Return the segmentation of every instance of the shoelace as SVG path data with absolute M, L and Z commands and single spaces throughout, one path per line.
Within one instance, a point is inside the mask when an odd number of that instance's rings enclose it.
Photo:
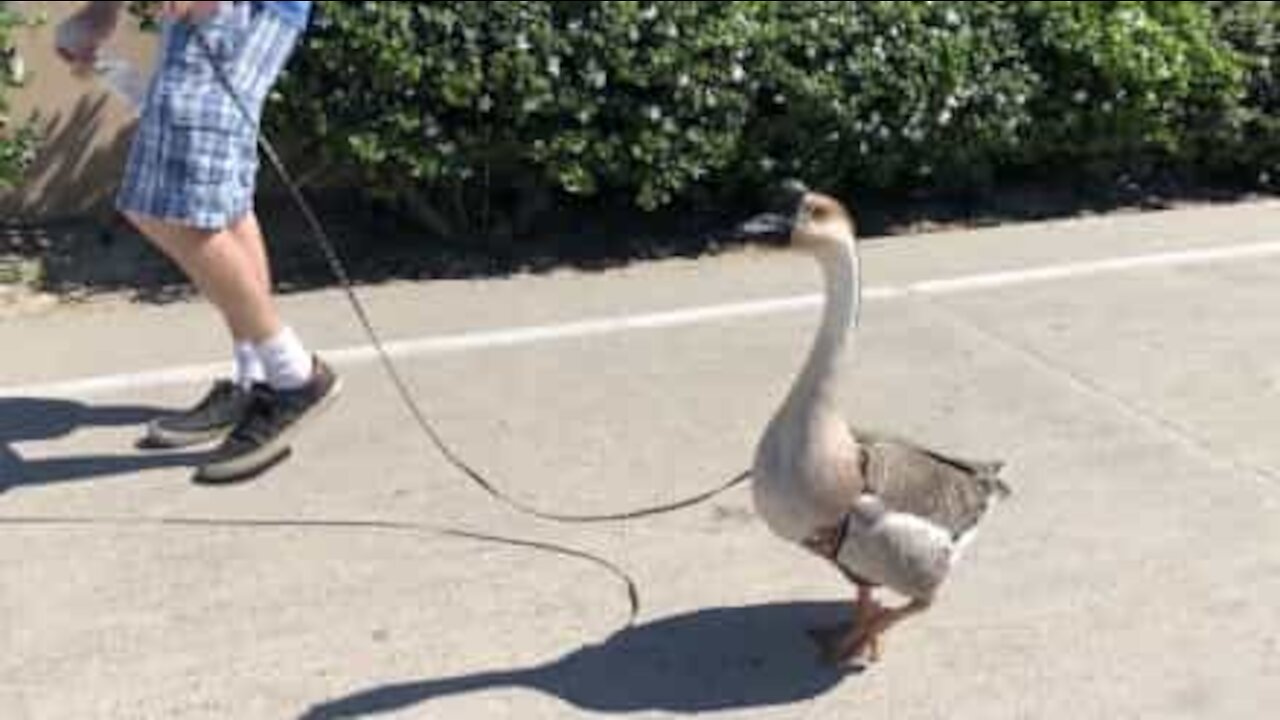
M 266 385 L 257 385 L 252 389 L 249 403 L 242 421 L 233 431 L 231 435 L 233 439 L 261 443 L 268 441 L 272 433 L 278 429 L 278 417 L 280 413 L 279 396 L 273 389 Z

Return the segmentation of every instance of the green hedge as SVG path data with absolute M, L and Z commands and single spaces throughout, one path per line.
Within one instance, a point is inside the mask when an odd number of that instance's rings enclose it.
M 1221 141 L 1233 138 L 1245 89 L 1243 68 L 1237 52 L 1219 38 L 1212 14 L 1203 2 L 1031 2 L 1013 4 L 1022 32 L 1021 44 L 1040 82 L 1031 110 L 1035 120 L 1029 140 L 1027 161 L 1080 164 L 1097 174 L 1124 171 L 1142 173 L 1149 165 L 1171 162 L 1200 166 L 1207 162 L 1204 154 Z
M 511 232 L 549 204 L 552 193 L 624 193 L 643 209 L 670 204 L 696 182 L 718 175 L 736 158 L 752 102 L 746 72 L 753 35 L 750 3 L 716 2 L 399 2 L 395 3 L 323 3 L 307 48 L 292 66 L 278 126 L 314 139 L 327 156 L 353 171 L 370 192 L 404 201 L 418 216 L 446 232 L 476 230 Z
M 1094 184 L 1167 173 L 1264 185 L 1277 177 L 1280 93 L 1274 72 L 1280 9 L 1266 2 L 507 2 L 321 3 L 306 47 L 292 65 L 270 118 L 309 154 L 330 164 L 325 176 L 356 184 L 370 196 L 392 200 L 442 233 L 518 234 L 567 194 L 649 210 L 753 190 L 784 176 L 799 176 L 832 189 L 889 192 L 986 189 L 1014 179 Z
M 1223 152 L 1220 161 L 1229 165 L 1229 170 L 1237 174 L 1257 173 L 1259 184 L 1272 189 L 1280 188 L 1280 69 L 1280 2 L 1210 2 L 1220 38 L 1235 50 L 1245 74 L 1246 95 L 1240 110 L 1240 136 L 1226 147 L 1233 152 Z
M 10 8 L 0 5 L 0 189 L 10 189 L 21 181 L 23 173 L 33 162 L 38 134 L 33 120 L 14 121 L 9 112 L 8 91 L 23 86 L 27 74 L 25 62 L 17 50 L 13 37 L 15 31 L 32 26 L 36 21 L 25 18 Z
M 761 82 L 742 170 L 761 182 L 779 173 L 803 176 L 818 185 L 889 189 L 925 184 L 959 185 L 989 181 L 998 166 L 1017 156 L 1032 118 L 1027 106 L 1035 89 L 1034 77 L 1019 47 L 1014 17 L 998 3 L 796 2 L 770 4 L 759 42 L 764 58 L 754 70 Z

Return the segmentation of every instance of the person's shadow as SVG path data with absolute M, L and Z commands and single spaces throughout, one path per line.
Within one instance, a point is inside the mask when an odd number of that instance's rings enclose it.
M 556 697 L 582 710 L 614 714 L 654 712 L 685 714 L 785 705 L 813 699 L 834 688 L 848 673 L 822 663 L 806 631 L 817 626 L 832 626 L 848 620 L 851 603 L 797 603 L 700 610 L 621 631 L 602 644 L 582 648 L 546 665 L 376 687 L 310 708 L 302 720 L 329 720 L 399 712 L 446 697 L 509 688 L 534 689 Z
M 155 408 L 136 406 L 91 406 L 65 400 L 30 398 L 0 398 L 0 493 L 21 486 L 38 486 L 127 475 L 154 469 L 197 466 L 208 457 L 206 453 L 179 453 L 131 452 L 113 455 L 57 457 L 28 460 L 15 447 L 18 443 L 46 441 L 67 437 L 81 428 L 100 427 L 140 426 L 167 412 Z

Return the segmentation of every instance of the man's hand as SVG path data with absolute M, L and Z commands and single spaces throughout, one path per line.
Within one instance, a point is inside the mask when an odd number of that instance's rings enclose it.
M 163 15 L 167 18 L 191 23 L 202 22 L 215 14 L 220 4 L 219 0 L 182 0 L 178 1 L 167 1 L 163 3 Z
M 90 2 L 84 8 L 61 23 L 57 29 L 55 42 L 58 54 L 66 61 L 77 68 L 88 68 L 96 61 L 98 52 L 115 31 L 123 2 Z

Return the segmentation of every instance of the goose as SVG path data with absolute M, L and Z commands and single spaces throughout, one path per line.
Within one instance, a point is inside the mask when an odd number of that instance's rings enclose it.
M 857 589 L 851 622 L 809 631 L 828 663 L 881 660 L 881 636 L 895 625 L 930 608 L 946 578 L 989 510 L 1012 493 L 1000 474 L 1006 463 L 958 458 L 895 436 L 853 426 L 842 416 L 837 399 L 841 360 L 852 328 L 856 326 L 861 295 L 855 222 L 850 212 L 837 200 L 794 183 L 783 192 L 782 211 L 762 214 L 739 226 L 746 237 L 810 253 L 817 261 L 826 285 L 822 320 L 805 363 L 758 441 L 751 474 L 751 495 L 757 513 L 774 534 L 830 561 Z M 907 599 L 905 605 L 889 608 L 874 598 L 877 588 L 889 588 Z

